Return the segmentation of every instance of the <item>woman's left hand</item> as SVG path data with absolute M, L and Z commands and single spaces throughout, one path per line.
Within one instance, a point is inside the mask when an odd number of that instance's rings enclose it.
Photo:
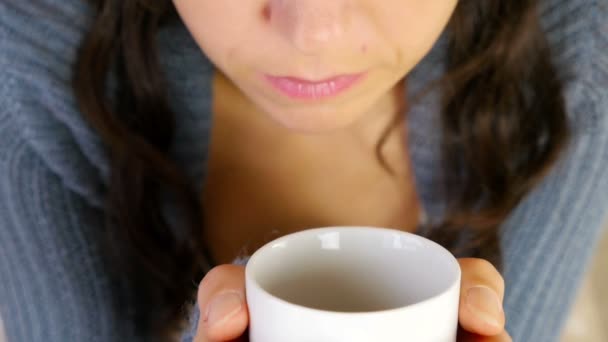
M 458 342 L 494 342 L 513 341 L 505 330 L 505 316 L 502 305 L 504 294 L 504 281 L 501 275 L 491 263 L 483 259 L 471 258 L 458 259 L 462 272 L 459 314 L 459 321 L 460 325 L 458 338 Z

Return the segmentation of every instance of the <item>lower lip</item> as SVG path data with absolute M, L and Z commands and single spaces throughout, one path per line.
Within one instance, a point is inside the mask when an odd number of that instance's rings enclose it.
M 317 100 L 335 97 L 351 88 L 362 79 L 365 73 L 353 75 L 343 75 L 319 82 L 313 82 L 301 80 L 290 77 L 278 77 L 265 75 L 265 77 L 273 87 L 289 97 L 294 99 L 313 100 Z

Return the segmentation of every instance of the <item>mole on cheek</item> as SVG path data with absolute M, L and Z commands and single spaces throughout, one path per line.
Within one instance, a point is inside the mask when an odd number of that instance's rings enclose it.
M 364 55 L 367 51 L 367 46 L 368 45 L 364 44 L 361 46 L 361 51 Z

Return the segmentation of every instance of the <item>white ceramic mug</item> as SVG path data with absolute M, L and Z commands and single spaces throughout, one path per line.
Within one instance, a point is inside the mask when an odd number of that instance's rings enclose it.
M 461 271 L 457 261 L 451 253 L 436 243 L 417 235 L 391 229 L 368 227 L 330 227 L 306 230 L 284 236 L 266 244 L 252 255 L 246 266 L 246 293 L 250 316 L 249 334 L 250 342 L 429 342 L 456 342 Z

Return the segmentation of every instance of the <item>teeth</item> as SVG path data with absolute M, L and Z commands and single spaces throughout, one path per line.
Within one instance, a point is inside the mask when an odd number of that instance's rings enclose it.
M 329 87 L 332 93 L 336 91 L 336 85 L 335 81 L 330 81 L 329 83 Z
M 329 95 L 336 90 L 336 82 L 332 81 L 314 85 L 312 84 L 297 83 L 292 81 L 286 80 L 281 80 L 281 82 L 285 87 L 291 91 L 295 91 L 298 93 L 316 98 Z
M 330 94 L 330 91 L 328 83 L 323 83 L 319 85 L 318 86 L 317 92 L 323 94 L 321 95 L 325 96 Z
M 303 96 L 318 99 L 335 93 L 340 90 L 349 79 L 348 77 L 338 77 L 338 78 L 318 83 L 302 82 L 287 78 L 278 78 L 276 85 L 292 94 L 297 94 L 297 96 Z

